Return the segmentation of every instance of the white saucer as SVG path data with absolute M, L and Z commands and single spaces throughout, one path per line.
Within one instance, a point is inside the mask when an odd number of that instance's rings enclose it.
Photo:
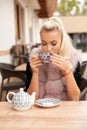
M 35 105 L 42 107 L 53 107 L 59 105 L 60 105 L 61 101 L 59 99 L 51 98 L 42 98 L 44 99 L 40 99 L 36 100 Z

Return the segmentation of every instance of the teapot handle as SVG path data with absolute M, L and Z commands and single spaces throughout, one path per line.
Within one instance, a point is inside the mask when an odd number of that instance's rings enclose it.
M 9 92 L 7 95 L 7 101 L 11 103 L 12 103 L 12 99 L 11 101 L 9 98 L 10 93 L 11 95 L 15 95 L 15 93 L 13 92 Z

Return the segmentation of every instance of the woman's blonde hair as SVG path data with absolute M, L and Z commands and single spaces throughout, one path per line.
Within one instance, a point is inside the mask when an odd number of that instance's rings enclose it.
M 70 51 L 72 47 L 72 41 L 70 37 L 65 30 L 64 26 L 61 20 L 57 17 L 51 17 L 46 21 L 45 21 L 41 27 L 40 34 L 43 30 L 47 31 L 51 31 L 56 29 L 61 33 L 62 39 L 62 45 L 59 52 L 60 55 L 65 57 L 69 57 L 70 55 Z

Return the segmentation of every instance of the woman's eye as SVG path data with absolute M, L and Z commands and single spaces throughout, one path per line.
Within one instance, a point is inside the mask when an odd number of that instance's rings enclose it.
M 51 43 L 51 45 L 55 46 L 57 43 L 58 42 L 53 42 L 55 43 Z
M 42 43 L 43 46 L 46 46 L 48 44 L 46 43 Z

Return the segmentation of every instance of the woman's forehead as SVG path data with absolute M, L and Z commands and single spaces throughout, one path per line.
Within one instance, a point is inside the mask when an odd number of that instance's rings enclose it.
M 52 38 L 61 37 L 61 33 L 57 30 L 52 30 L 54 31 L 48 31 L 50 32 L 44 31 L 42 31 L 41 34 L 41 38 L 48 37 Z

